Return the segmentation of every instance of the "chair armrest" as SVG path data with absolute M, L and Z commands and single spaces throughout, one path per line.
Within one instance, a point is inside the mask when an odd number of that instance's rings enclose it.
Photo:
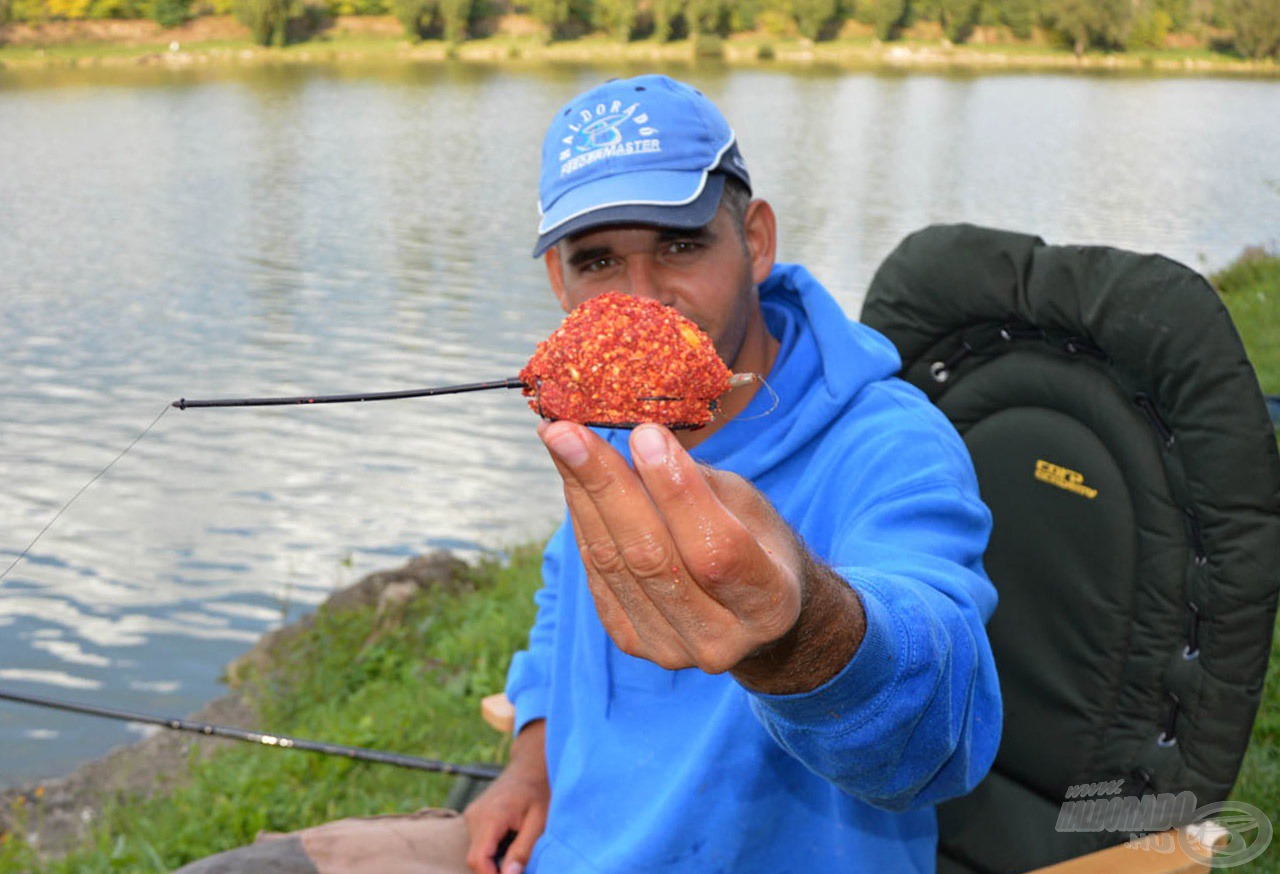
M 1029 874 L 1199 874 L 1210 871 L 1209 867 L 1189 857 L 1182 849 L 1178 839 L 1179 828 L 1139 839 L 1130 845 L 1119 845 L 1056 864 L 1037 869 Z M 1204 845 L 1220 847 L 1228 836 L 1226 829 L 1212 821 L 1184 826 L 1181 830 L 1185 836 L 1193 830 L 1199 831 L 1198 839 Z
M 514 730 L 515 712 L 514 707 L 503 693 L 498 693 L 484 697 L 481 703 L 481 716 L 487 724 L 499 732 L 509 734 Z

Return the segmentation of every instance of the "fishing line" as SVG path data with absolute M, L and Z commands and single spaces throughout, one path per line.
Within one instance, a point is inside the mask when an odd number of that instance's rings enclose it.
M 150 432 L 171 407 L 167 404 L 145 429 L 140 433 L 104 467 L 87 482 L 67 501 L 63 505 L 0 575 L 1 582 L 29 552 L 60 516 L 91 486 L 100 478 L 126 454 L 144 437 Z
M 780 397 L 764 377 L 756 374 L 752 374 L 753 380 L 763 386 L 771 397 L 772 402 L 769 408 L 755 415 L 748 417 L 738 416 L 734 421 L 751 421 L 771 415 L 776 410 L 780 403 Z

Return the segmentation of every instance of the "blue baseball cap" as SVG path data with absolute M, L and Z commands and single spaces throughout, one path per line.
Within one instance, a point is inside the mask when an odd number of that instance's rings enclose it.
M 544 139 L 539 194 L 539 236 L 533 254 L 536 258 L 563 238 L 600 226 L 633 223 L 679 228 L 699 228 L 712 221 L 718 207 L 726 176 L 736 177 L 750 189 L 750 179 L 733 131 L 716 106 L 697 89 L 663 75 L 648 75 L 627 79 L 611 80 L 576 97 L 558 112 Z

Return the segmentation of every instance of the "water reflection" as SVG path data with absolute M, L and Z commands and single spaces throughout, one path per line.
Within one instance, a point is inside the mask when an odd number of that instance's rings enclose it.
M 567 97 L 608 75 L 642 72 L 641 68 L 370 63 L 318 67 L 0 72 L 0 478 L 0 559 L 7 563 L 63 503 L 174 398 L 383 390 L 511 377 L 561 316 L 532 258 L 538 142 L 544 123 Z M 0 681 L 25 690 L 63 692 L 112 706 L 180 715 L 216 694 L 219 668 L 267 628 L 318 603 L 335 587 L 437 545 L 478 553 L 547 534 L 559 515 L 559 492 L 518 393 L 501 392 L 344 407 L 172 412 L 65 515 L 0 589 Z M 1280 185 L 1272 158 L 1280 147 L 1280 86 L 1273 82 L 1048 76 L 952 77 L 701 67 L 676 71 L 696 80 L 733 118 L 758 189 L 779 209 L 783 258 L 807 263 L 853 313 L 875 266 L 904 234 L 928 222 L 965 220 L 1039 232 L 1054 242 L 1099 242 L 1164 252 L 1197 266 L 1220 266 L 1247 244 L 1280 242 Z M 128 737 L 126 730 L 79 717 L 0 707 L 0 782 L 56 773 Z

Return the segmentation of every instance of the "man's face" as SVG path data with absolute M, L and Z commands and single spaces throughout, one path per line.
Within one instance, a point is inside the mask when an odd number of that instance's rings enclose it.
M 753 318 L 758 318 L 757 284 L 766 278 L 773 263 L 772 214 L 765 202 L 757 201 L 749 205 L 741 233 L 733 216 L 723 204 L 709 224 L 696 230 L 674 230 L 642 225 L 615 226 L 586 232 L 556 244 L 545 256 L 551 285 L 565 311 L 600 293 L 615 291 L 650 298 L 674 307 L 704 330 L 714 341 L 718 354 L 731 368 L 735 364 Z

